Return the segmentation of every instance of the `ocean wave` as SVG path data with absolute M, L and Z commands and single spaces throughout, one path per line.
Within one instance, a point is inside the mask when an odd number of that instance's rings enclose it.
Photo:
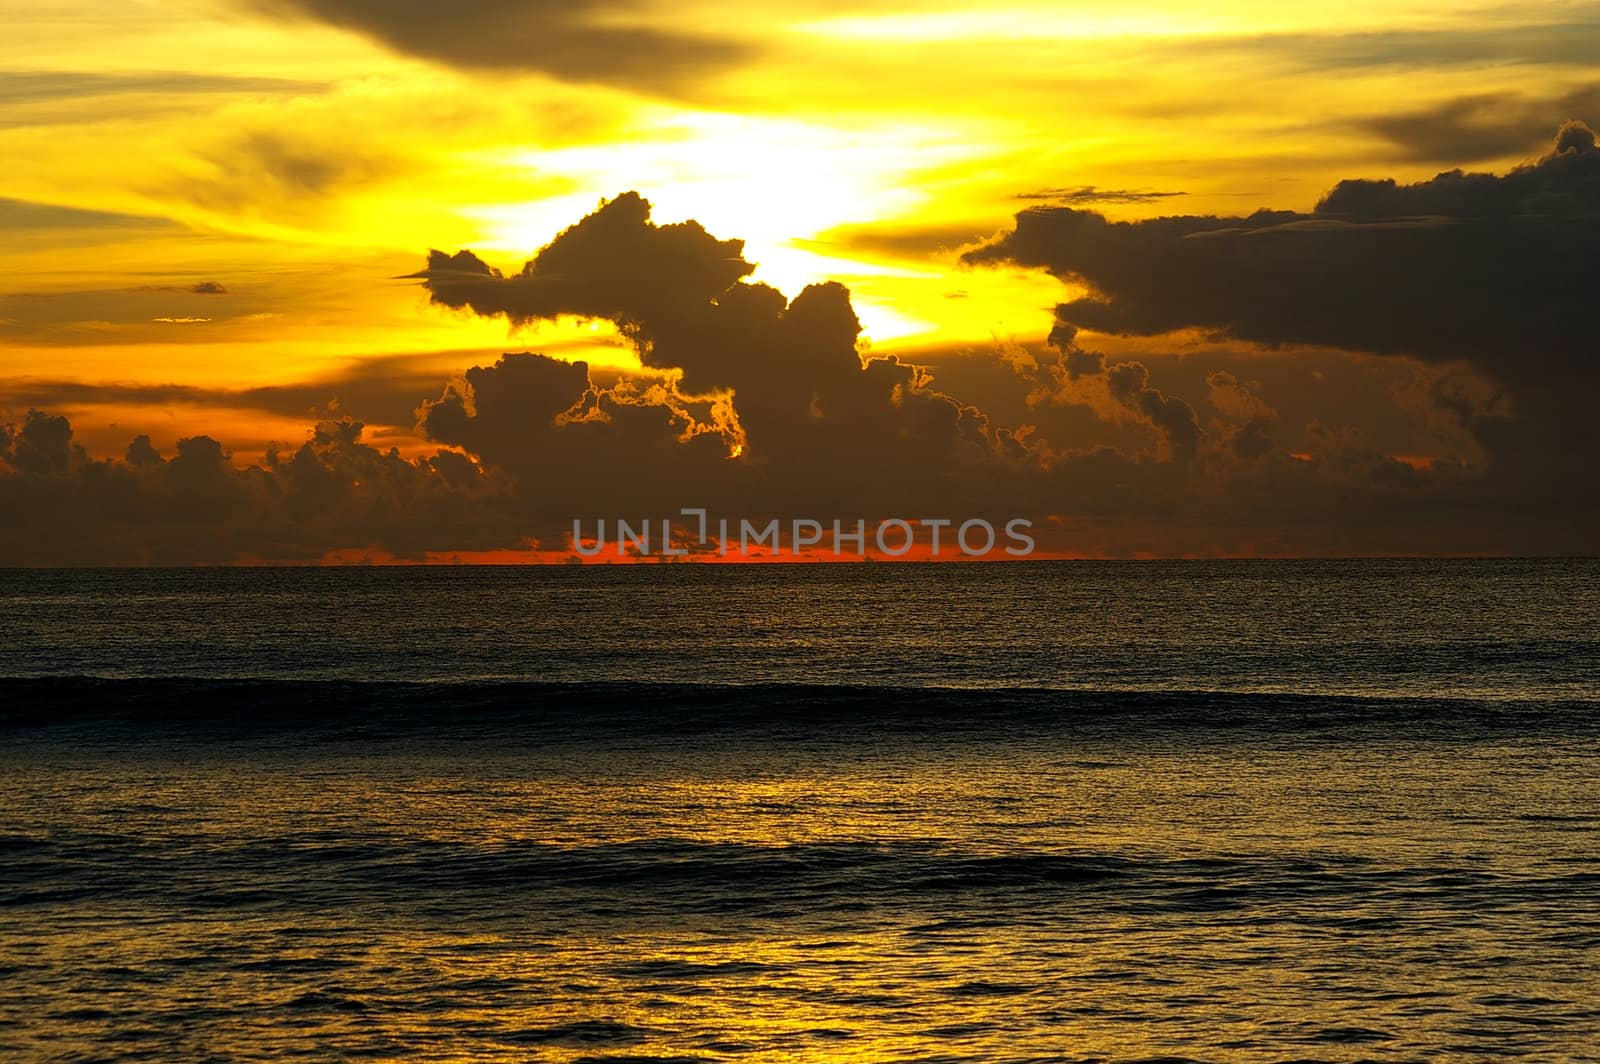
M 533 899 L 590 913 L 625 903 L 636 916 L 651 913 L 759 914 L 834 911 L 840 906 L 927 909 L 925 930 L 970 927 L 980 897 L 989 919 L 1009 901 L 1034 906 L 1044 894 L 1077 899 L 1080 905 L 1126 914 L 1247 912 L 1262 908 L 1341 902 L 1357 893 L 1378 909 L 1383 898 L 1417 904 L 1469 894 L 1480 913 L 1504 905 L 1592 903 L 1600 890 L 1600 875 L 1587 868 L 1508 877 L 1469 861 L 1380 867 L 1362 856 L 1335 853 L 1177 857 L 1124 852 L 984 852 L 966 844 L 911 842 L 727 843 L 668 838 L 583 845 L 525 842 L 491 845 L 373 838 L 354 845 L 292 835 L 235 842 L 214 839 L 171 842 L 155 855 L 137 840 L 66 832 L 41 845 L 14 852 L 0 903 L 6 909 L 101 902 L 181 905 L 195 912 L 304 912 L 406 899 L 412 906 L 429 898 L 454 914 L 507 912 Z M 759 975 L 753 961 L 717 966 L 629 962 L 609 969 L 611 975 L 654 982 Z M 1319 915 L 1347 930 L 1342 909 Z
M 14 731 L 97 725 L 150 735 L 179 731 L 193 735 L 299 734 L 327 738 L 374 738 L 445 734 L 550 740 L 624 734 L 690 736 L 712 733 L 768 733 L 775 737 L 885 731 L 978 736 L 1022 731 L 1199 730 L 1206 732 L 1340 734 L 1369 729 L 1445 734 L 1595 731 L 1600 720 L 1600 701 L 1585 699 L 1495 699 L 1204 690 L 863 686 L 787 684 L 679 684 L 528 682 L 374 682 L 262 679 L 40 677 L 0 679 L 0 728 Z

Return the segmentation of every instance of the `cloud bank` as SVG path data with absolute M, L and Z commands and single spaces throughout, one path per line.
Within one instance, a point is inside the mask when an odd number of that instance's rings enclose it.
M 1501 394 L 1469 396 L 1457 376 L 1441 374 L 1428 401 L 1463 424 L 1488 448 L 1493 463 L 1482 496 L 1500 506 L 1539 508 L 1543 520 L 1573 522 L 1591 532 L 1600 503 L 1589 468 L 1595 454 L 1591 397 L 1598 383 L 1594 278 L 1600 275 L 1600 152 L 1592 128 L 1576 120 L 1562 126 L 1548 150 L 1535 160 L 1501 175 L 1452 170 L 1415 184 L 1362 179 L 1340 181 L 1310 212 L 1261 211 L 1247 217 L 1179 216 L 1124 223 L 1070 207 L 1037 208 L 1018 214 L 1014 230 L 963 257 L 971 265 L 1006 263 L 1040 268 L 1087 288 L 1089 294 L 1056 307 L 1060 327 L 1143 338 L 1195 329 L 1273 349 L 1312 345 L 1464 368 L 1497 386 Z M 1597 540 L 1574 537 L 1564 541 L 1591 550 Z
M 1600 216 L 1600 152 L 1588 127 L 1570 123 L 1539 159 L 1503 175 L 1450 172 L 1414 185 L 1368 180 L 1341 181 L 1311 212 L 1266 211 L 1244 218 L 1186 216 L 1127 223 L 1064 205 L 1023 210 L 1013 230 L 965 256 L 972 266 L 1000 263 L 1044 269 L 1092 293 L 1059 306 L 1046 344 L 995 351 L 993 376 L 1015 396 L 1005 419 L 939 386 L 925 365 L 866 354 L 849 292 L 839 283 L 813 284 L 793 296 L 754 282 L 742 241 L 715 236 L 693 221 L 657 224 L 644 197 L 624 192 L 560 234 L 516 272 L 501 272 L 470 251 L 433 252 L 414 277 L 437 305 L 520 324 L 570 316 L 614 323 L 643 369 L 598 381 L 587 365 L 529 352 L 508 354 L 415 396 L 414 432 L 435 449 L 407 456 L 371 445 L 354 416 L 326 418 L 245 469 L 210 435 L 184 437 L 165 453 L 141 436 L 118 458 L 92 457 L 75 444 L 68 418 L 39 408 L 0 421 L 0 509 L 22 517 L 0 529 L 0 552 L 12 565 L 308 559 L 368 549 L 398 558 L 529 546 L 560 553 L 574 518 L 652 517 L 690 505 L 734 517 L 1034 519 L 1042 551 L 1087 554 L 1570 552 L 1592 547 L 1597 527 L 1590 406 L 1595 219 Z M 1418 418 L 1439 444 L 1433 454 L 1393 454 L 1342 421 L 1286 415 L 1305 404 L 1248 373 L 1248 365 L 1314 360 L 1317 351 L 1410 367 L 1393 394 L 1369 397 Z M 1233 356 L 1181 376 L 1162 348 L 1187 335 Z M 1058 429 L 1068 415 L 1120 442 L 1066 445 Z M 262 390 L 263 407 L 306 402 L 320 385 Z M 33 394 L 86 402 L 90 395 L 38 387 Z M 374 398 L 393 410 L 392 388 Z

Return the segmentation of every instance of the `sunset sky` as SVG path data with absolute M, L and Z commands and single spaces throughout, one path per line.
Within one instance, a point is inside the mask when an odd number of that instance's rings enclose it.
M 814 3 L 301 0 L 0 0 L 0 564 L 562 558 L 573 517 L 652 516 L 698 505 L 735 517 L 1029 517 L 1041 526 L 1041 550 L 1060 555 L 1592 553 L 1600 530 L 1596 480 L 1594 278 L 1600 275 L 1600 110 L 1600 11 L 1591 3 Z

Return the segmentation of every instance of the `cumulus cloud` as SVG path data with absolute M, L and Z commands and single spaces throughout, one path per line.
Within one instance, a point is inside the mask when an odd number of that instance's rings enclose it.
M 1164 443 L 1169 457 L 1184 465 L 1194 458 L 1204 433 L 1191 404 L 1152 386 L 1148 366 L 1137 360 L 1110 361 L 1104 353 L 1083 348 L 1078 341 L 1078 330 L 1068 322 L 1057 320 L 1046 340 L 1052 354 L 1044 359 L 1011 360 L 1013 371 L 1033 385 L 1028 401 L 1035 406 L 1044 403 L 1082 406 L 1111 423 L 1137 422 L 1154 431 Z
M 1165 437 L 1175 456 L 1182 460 L 1192 457 L 1199 443 L 1201 432 L 1194 410 L 1186 401 L 1166 394 L 1149 385 L 1149 372 L 1143 364 L 1135 361 L 1116 363 L 1107 369 L 1107 379 L 1113 396 L 1148 419 Z
M 743 281 L 755 266 L 743 258 L 743 241 L 717 239 L 693 222 L 657 226 L 643 197 L 626 192 L 558 236 L 515 274 L 503 275 L 469 252 L 433 252 L 421 276 L 434 302 L 519 322 L 568 315 L 609 320 L 632 343 L 645 366 L 673 373 L 673 385 L 645 397 L 594 391 L 587 414 L 569 414 L 560 427 L 568 440 L 605 435 L 593 425 L 639 422 L 639 406 L 660 406 L 671 414 L 659 429 L 704 450 L 714 439 L 742 461 L 732 489 L 765 507 L 832 496 L 834 506 L 884 502 L 957 467 L 995 460 L 999 443 L 980 411 L 936 390 L 924 371 L 889 357 L 863 360 L 857 346 L 860 329 L 847 289 L 836 283 L 810 285 L 791 300 L 770 286 Z M 520 438 L 521 454 L 539 454 L 553 414 L 581 401 L 580 379 L 553 380 L 567 371 L 509 361 L 468 373 L 465 388 L 425 408 L 423 427 L 440 440 L 464 427 L 467 398 L 515 386 L 520 399 L 504 408 L 479 406 L 476 431 L 495 441 L 503 431 Z M 537 377 L 552 391 L 548 400 L 532 396 L 521 383 Z
M 659 384 L 642 390 L 626 381 L 604 390 L 591 381 L 587 365 L 525 353 L 506 355 L 490 367 L 471 367 L 460 380 L 448 383 L 439 398 L 424 402 L 418 412 L 420 430 L 429 438 L 466 449 L 488 465 L 514 475 L 529 520 L 548 530 L 590 513 L 672 512 L 693 502 L 688 496 L 720 494 L 734 432 L 725 419 L 719 423 L 709 403 L 700 410 Z
M 93 459 L 74 443 L 67 418 L 31 410 L 20 425 L 0 425 L 0 508 L 16 517 L 0 526 L 0 555 L 9 564 L 37 565 L 225 563 L 244 559 L 310 561 L 341 547 L 379 548 L 398 556 L 419 556 L 430 550 L 466 550 L 518 546 L 527 540 L 509 507 L 503 481 L 465 456 L 447 451 L 412 461 L 363 443 L 361 423 L 345 419 L 319 423 L 300 447 L 271 451 L 265 464 L 239 468 L 221 442 L 203 434 L 179 440 L 171 457 L 164 457 L 145 435 L 134 438 L 121 461 Z
M 1125 336 L 1152 336 L 1193 328 L 1271 349 L 1308 345 L 1416 359 L 1439 367 L 1464 366 L 1503 387 L 1509 400 L 1453 411 L 1489 453 L 1496 480 L 1484 488 L 1549 521 L 1590 522 L 1600 517 L 1600 499 L 1585 468 L 1592 453 L 1591 393 L 1600 380 L 1595 359 L 1594 277 L 1600 274 L 1600 150 L 1591 127 L 1576 121 L 1565 124 L 1543 155 L 1502 175 L 1451 170 L 1416 184 L 1358 178 L 1339 182 L 1309 213 L 1263 210 L 1247 217 L 1183 216 L 1114 223 L 1099 214 L 1065 207 L 1038 208 L 1017 215 L 1015 230 L 964 256 L 969 264 L 1007 263 L 1038 267 L 1088 288 L 1089 294 L 1057 307 L 1058 318 L 1072 327 Z
M 1279 413 L 1264 401 L 1250 386 L 1225 369 L 1207 374 L 1208 398 L 1211 406 L 1222 415 L 1222 427 L 1219 433 L 1239 458 L 1248 459 L 1259 457 L 1273 450 L 1275 442 L 1271 434 L 1279 419 Z
M 6 426 L 4 435 L 0 437 L 0 457 L 21 472 L 41 475 L 65 472 L 74 453 L 71 441 L 72 432 L 68 420 L 64 417 L 31 410 L 20 427 Z
M 1479 224 L 1470 211 L 1415 223 L 1407 187 L 1369 183 L 1337 189 L 1327 201 L 1347 207 L 1273 219 L 1169 219 L 1120 227 L 1074 209 L 1025 213 L 1017 231 L 973 259 L 1022 258 L 1025 235 L 1051 268 L 1094 285 L 1098 299 L 1064 304 L 1045 348 L 1011 353 L 995 370 L 1016 389 L 1019 421 L 1006 423 L 939 386 L 925 366 L 864 354 L 849 291 L 835 283 L 811 285 L 793 297 L 753 282 L 741 242 L 714 236 L 694 222 L 656 225 L 644 198 L 630 192 L 605 203 L 508 274 L 469 252 L 433 252 L 418 277 L 435 303 L 521 323 L 570 315 L 613 322 L 648 371 L 598 381 L 585 364 L 524 351 L 471 367 L 449 382 L 351 380 L 391 413 L 411 387 L 416 432 L 441 448 L 414 458 L 372 446 L 361 423 L 347 416 L 316 421 L 300 444 L 270 447 L 260 463 L 241 467 L 220 437 L 195 433 L 169 448 L 135 437 L 118 459 L 92 457 L 75 443 L 66 417 L 37 410 L 0 423 L 0 511 L 24 516 L 0 530 L 0 557 L 19 564 L 313 559 L 334 551 L 374 549 L 401 556 L 539 543 L 560 550 L 574 518 L 656 517 L 695 505 L 735 518 L 1030 517 L 1043 549 L 1102 554 L 1551 549 L 1589 534 L 1567 511 L 1505 505 L 1514 486 L 1445 456 L 1396 456 L 1338 421 L 1288 422 L 1250 374 L 1215 368 L 1175 377 L 1170 362 L 1087 348 L 1079 325 L 1158 331 L 1174 321 L 1288 344 L 1250 313 L 1263 291 L 1234 291 L 1234 284 L 1290 286 L 1251 258 L 1262 227 L 1297 241 L 1296 233 L 1405 232 L 1425 246 L 1437 229 Z M 1513 418 L 1489 405 L 1474 374 L 1451 374 L 1443 346 L 1416 353 L 1442 367 L 1418 378 L 1411 401 L 1484 439 Z M 1587 165 L 1593 143 L 1575 126 L 1524 181 L 1533 200 L 1571 184 L 1556 168 Z M 1048 415 L 1069 410 L 1111 426 L 1120 445 L 1052 441 Z M 249 401 L 286 412 L 326 406 L 328 381 L 258 390 Z M 92 403 L 94 386 L 34 385 L 40 403 Z M 1166 255 L 1192 259 L 1194 294 L 1163 273 Z M 1059 226 L 1094 237 L 1090 248 L 1035 239 Z M 1377 328 L 1336 322 L 1335 308 L 1298 295 L 1334 329 Z M 1339 303 L 1347 316 L 1371 318 L 1381 310 Z M 1468 355 L 1478 366 L 1499 367 L 1501 355 Z M 1502 228 L 1522 225 L 1521 213 L 1493 216 Z M 1189 312 L 1172 317 L 1161 301 L 1170 296 Z M 1438 296 L 1430 285 L 1414 286 L 1413 300 Z M 1338 286 L 1316 298 L 1338 304 Z
M 1182 216 L 1116 223 L 1097 213 L 1059 206 L 1033 209 L 1017 214 L 1015 230 L 964 257 L 971 265 L 1006 262 L 1038 267 L 1090 287 L 1093 294 L 1059 307 L 1059 317 L 1079 327 L 1119 334 L 1151 335 L 1194 326 L 1223 330 L 1240 339 L 1269 344 L 1314 344 L 1439 360 L 1469 359 L 1504 380 L 1533 377 L 1589 366 L 1593 325 L 1592 279 L 1600 263 L 1600 156 L 1590 128 L 1575 122 L 1563 128 L 1549 153 L 1504 175 L 1450 171 L 1418 184 L 1402 185 L 1391 179 L 1342 181 L 1309 213 L 1263 210 L 1247 217 Z
M 650 321 L 660 321 L 680 311 L 691 313 L 702 308 L 756 267 L 742 258 L 743 240 L 716 240 L 695 221 L 659 226 L 650 221 L 650 204 L 635 192 L 618 196 L 563 232 L 511 277 L 504 276 L 467 250 L 450 255 L 434 250 L 421 274 L 434 302 L 484 315 L 503 315 L 516 323 L 568 314 L 613 320 L 637 334 Z

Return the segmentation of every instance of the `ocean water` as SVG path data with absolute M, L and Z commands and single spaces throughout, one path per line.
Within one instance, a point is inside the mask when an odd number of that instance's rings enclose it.
M 828 1061 L 1221 1061 L 1600 1060 L 1600 562 L 1463 560 L 477 569 L 312 569 L 0 572 L 0 1060 Z

